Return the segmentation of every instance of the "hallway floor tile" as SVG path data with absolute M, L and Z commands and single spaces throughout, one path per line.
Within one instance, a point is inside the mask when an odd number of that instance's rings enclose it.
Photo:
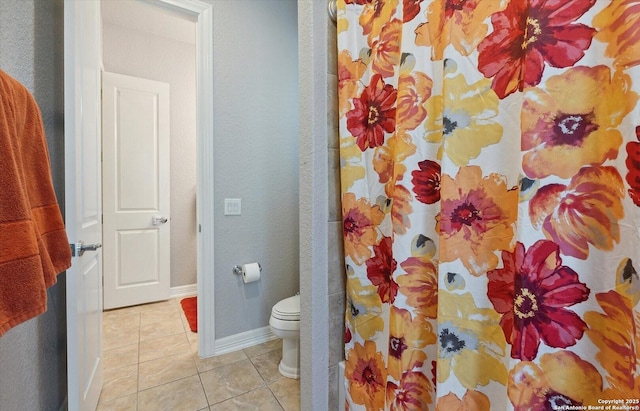
M 282 347 L 281 340 L 275 340 L 234 352 L 210 358 L 202 359 L 197 356 L 197 334 L 191 332 L 179 304 L 180 298 L 175 298 L 168 301 L 108 311 L 103 314 L 103 344 L 104 384 L 98 407 L 98 411 L 278 411 L 299 411 L 300 381 L 286 378 L 279 374 L 277 369 Z

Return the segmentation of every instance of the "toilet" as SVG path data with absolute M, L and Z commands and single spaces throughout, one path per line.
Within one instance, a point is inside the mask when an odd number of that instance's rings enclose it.
M 288 378 L 298 379 L 300 374 L 299 357 L 300 323 L 300 294 L 287 298 L 280 301 L 273 306 L 269 323 L 273 334 L 283 340 L 282 349 L 282 358 L 279 364 L 279 372 L 284 376 Z

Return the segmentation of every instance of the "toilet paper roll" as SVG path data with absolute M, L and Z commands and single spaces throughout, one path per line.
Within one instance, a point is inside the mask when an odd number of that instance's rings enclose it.
M 244 283 L 249 283 L 254 282 L 260 280 L 260 265 L 257 263 L 251 263 L 242 265 L 242 276 Z

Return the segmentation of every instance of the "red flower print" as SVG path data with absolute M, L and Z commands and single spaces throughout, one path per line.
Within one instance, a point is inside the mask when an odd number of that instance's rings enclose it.
M 437 361 L 432 361 L 431 364 L 431 368 L 432 378 L 431 380 L 433 384 L 433 386 L 436 386 L 437 382 Z
M 636 142 L 630 142 L 626 144 L 627 158 L 625 162 L 628 172 L 625 178 L 630 187 L 628 191 L 631 199 L 632 199 L 635 205 L 640 207 L 640 143 Z M 640 126 L 637 126 L 635 131 L 637 139 L 640 141 Z
M 494 14 L 491 19 L 494 31 L 478 45 L 478 69 L 488 78 L 493 77 L 492 88 L 501 99 L 516 91 L 528 86 L 536 86 L 540 82 L 545 64 L 558 68 L 571 67 L 584 56 L 584 51 L 589 48 L 593 37 L 596 32 L 593 28 L 574 22 L 593 6 L 597 0 L 531 0 L 529 1 L 510 1 L 505 10 Z
M 421 202 L 427 204 L 434 204 L 440 200 L 440 187 L 441 167 L 437 162 L 429 160 L 425 160 L 418 163 L 419 169 L 412 172 L 412 182 L 414 186 L 413 190 L 416 195 L 416 198 Z
M 420 6 L 423 0 L 403 0 L 403 21 L 404 23 L 408 22 L 412 20 L 417 16 L 420 11 Z
M 395 281 L 392 276 L 396 269 L 397 264 L 396 260 L 392 258 L 392 242 L 390 237 L 384 237 L 378 245 L 373 247 L 375 256 L 366 261 L 367 271 L 367 276 L 372 283 L 378 288 L 378 293 L 383 303 L 388 302 L 393 303 L 398 292 L 398 285 Z
M 397 95 L 397 91 L 391 84 L 385 84 L 380 74 L 376 74 L 372 78 L 368 87 L 364 89 L 360 96 L 353 99 L 354 108 L 346 114 L 347 120 L 347 128 L 352 135 L 356 138 L 356 143 L 363 152 L 368 148 L 373 147 L 377 147 L 383 145 L 385 132 L 390 133 L 395 132 L 395 124 L 396 110 L 395 106 Z
M 503 267 L 488 272 L 487 276 L 489 281 L 487 294 L 497 312 L 503 314 L 500 323 L 507 341 L 512 344 L 511 354 L 512 358 L 531 361 L 537 356 L 540 340 L 544 341 L 549 347 L 564 348 L 574 345 L 582 336 L 587 327 L 584 321 L 577 314 L 565 308 L 587 300 L 590 291 L 584 283 L 579 282 L 578 274 L 570 268 L 562 265 L 559 246 L 551 241 L 539 240 L 526 251 L 524 245 L 518 242 L 513 253 L 508 251 L 502 251 Z

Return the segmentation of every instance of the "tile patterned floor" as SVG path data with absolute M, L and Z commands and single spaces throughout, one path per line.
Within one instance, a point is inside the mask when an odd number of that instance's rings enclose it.
M 201 360 L 197 354 L 197 334 L 191 333 L 177 298 L 168 301 L 126 308 L 105 312 L 103 317 L 104 383 L 97 411 L 245 411 L 249 410 L 270 411 L 299 411 L 300 381 L 289 379 L 280 375 L 277 368 L 281 353 L 281 340 L 276 340 L 227 354 Z

